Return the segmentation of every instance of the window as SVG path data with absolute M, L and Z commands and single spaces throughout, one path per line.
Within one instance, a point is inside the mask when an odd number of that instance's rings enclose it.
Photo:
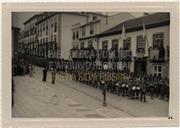
M 159 47 L 163 46 L 164 37 L 164 33 L 157 33 L 153 35 L 153 48 L 161 48 Z
M 42 36 L 42 23 L 40 26 L 40 36 Z
M 54 36 L 54 41 L 56 42 L 57 41 L 56 36 L 55 34 Z
M 75 40 L 75 32 L 73 32 L 73 40 Z
M 57 32 L 57 23 L 55 23 L 54 28 L 54 32 Z
M 85 36 L 85 27 L 83 27 L 82 30 L 82 36 Z
M 43 23 L 43 32 L 45 29 L 45 23 Z
M 39 27 L 37 27 L 37 35 L 39 35 Z
M 102 42 L 102 49 L 108 49 L 108 41 L 106 40 Z
M 51 19 L 51 27 L 53 27 L 53 19 Z
M 131 48 L 131 38 L 129 37 L 123 40 L 123 49 L 126 50 L 130 50 Z
M 90 34 L 94 34 L 94 25 L 92 24 L 90 24 Z
M 79 37 L 79 32 L 77 30 L 76 35 L 77 40 Z
M 162 66 L 160 65 L 154 65 L 153 68 L 153 72 L 154 76 L 160 76 L 161 78 L 162 74 Z
M 57 19 L 58 18 L 54 17 L 54 23 L 57 23 Z
M 84 42 L 81 42 L 80 45 L 80 49 L 83 49 L 84 47 Z
M 48 29 L 48 21 L 46 21 L 46 29 Z
M 145 53 L 145 41 L 142 35 L 138 36 L 137 37 L 137 53 Z
M 48 35 L 48 20 L 46 23 L 46 35 Z
M 43 40 L 43 45 L 45 42 L 45 37 Z
M 113 49 L 117 50 L 118 48 L 118 41 L 119 40 L 116 39 L 112 40 L 112 49 Z
M 88 43 L 88 48 L 92 48 L 93 47 L 93 43 L 92 40 L 89 40 Z

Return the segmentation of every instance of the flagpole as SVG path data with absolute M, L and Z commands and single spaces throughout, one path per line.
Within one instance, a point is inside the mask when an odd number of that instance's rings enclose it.
M 144 36 L 145 43 L 147 44 L 148 51 L 149 53 L 149 45 L 146 33 L 145 23 L 144 18 L 146 16 L 150 14 L 144 12 L 143 22 L 143 26 Z

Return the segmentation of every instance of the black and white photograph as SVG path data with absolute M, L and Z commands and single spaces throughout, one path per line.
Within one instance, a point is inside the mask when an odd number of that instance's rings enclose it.
M 170 43 L 170 12 L 115 12 L 67 11 L 58 12 L 54 11 L 40 12 L 12 12 L 12 105 L 12 118 L 109 118 L 132 117 L 169 117 L 169 99 L 171 86 L 169 81 Z

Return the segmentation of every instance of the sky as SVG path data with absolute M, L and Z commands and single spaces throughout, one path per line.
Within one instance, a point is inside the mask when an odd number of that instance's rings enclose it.
M 24 26 L 23 25 L 24 22 L 31 17 L 36 14 L 39 14 L 36 12 L 13 12 L 12 17 L 12 23 L 14 27 L 17 27 L 23 29 Z M 134 13 L 130 13 L 135 17 L 139 17 L 143 15 L 143 13 L 139 12 L 132 12 Z M 117 14 L 117 12 L 108 12 L 108 15 L 112 15 Z M 105 14 L 107 13 L 102 13 Z

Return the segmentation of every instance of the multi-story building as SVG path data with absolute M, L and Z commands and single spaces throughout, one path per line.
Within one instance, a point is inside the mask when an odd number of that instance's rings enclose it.
M 18 53 L 24 53 L 24 46 L 25 48 L 24 43 L 25 45 L 24 40 L 24 31 L 20 31 L 18 37 Z
M 103 65 L 103 63 L 109 63 L 109 68 L 113 68 L 121 70 L 127 69 L 131 72 L 140 73 L 145 73 L 159 76 L 164 77 L 169 77 L 169 32 L 170 18 L 169 13 L 155 13 L 149 15 L 131 19 L 123 21 L 111 28 L 103 32 L 100 31 L 101 25 L 101 20 L 96 20 L 87 24 L 79 26 L 77 24 L 73 31 L 73 32 L 79 30 L 80 32 L 79 38 L 75 38 L 73 43 L 74 49 L 71 50 L 72 59 L 76 59 L 83 56 L 79 56 L 81 49 L 85 49 L 92 46 L 95 50 L 96 54 L 96 61 L 100 61 L 100 65 Z
M 24 49 L 26 54 L 35 55 L 36 53 L 37 52 L 35 46 L 36 48 L 37 42 L 37 37 L 36 22 L 38 21 L 38 17 L 41 15 L 34 15 L 34 16 L 30 18 L 24 22 Z
M 118 61 L 119 68 L 122 69 L 126 67 L 132 72 L 138 73 L 141 72 L 145 73 L 159 76 L 164 77 L 169 77 L 169 36 L 170 14 L 168 13 L 156 13 L 145 16 L 126 21 L 98 35 L 99 41 L 99 48 L 101 49 L 105 48 L 110 49 L 114 47 L 117 47 L 117 49 L 122 49 L 131 51 L 131 59 L 129 59 L 123 63 L 123 61 Z
M 69 52 L 72 47 L 73 34 L 72 33 L 72 26 L 76 23 L 80 24 L 84 24 L 96 18 L 104 16 L 104 15 L 96 13 L 84 12 L 85 13 L 79 12 L 45 12 L 40 15 L 37 22 L 36 23 L 38 39 L 38 44 L 36 47 L 38 50 L 38 55 L 41 57 L 48 58 L 46 57 L 51 57 L 52 53 L 49 52 L 56 51 L 54 52 L 58 51 L 59 58 L 67 60 L 70 56 L 70 52 Z
M 134 18 L 130 13 L 124 12 L 122 12 L 115 15 L 109 16 L 107 16 L 107 15 L 101 18 L 92 20 L 93 21 L 83 24 L 84 25 L 76 24 L 74 25 L 72 30 L 74 37 L 73 35 L 73 40 L 72 44 L 73 48 L 71 50 L 71 56 L 72 60 L 83 60 L 85 61 L 88 57 L 87 55 L 85 56 L 80 55 L 83 51 L 90 55 L 91 52 L 93 55 L 93 57 L 91 57 L 91 62 L 93 59 L 93 61 L 97 60 L 96 63 L 99 63 L 99 59 L 95 59 L 100 56 L 99 55 L 100 50 L 99 49 L 99 41 L 98 34 L 99 34 L 113 27 L 126 20 Z M 79 33 L 77 37 L 77 32 Z M 82 56 L 78 58 L 78 56 Z M 98 51 L 98 52 L 96 51 L 97 49 Z M 105 52 L 105 50 L 102 51 Z
M 111 28 L 126 20 L 134 18 L 130 13 L 122 12 L 115 15 L 109 16 L 104 16 L 100 18 L 94 18 L 89 22 L 82 25 L 76 24 L 74 25 L 72 31 L 73 29 L 73 34 L 74 34 L 73 38 L 73 42 L 72 43 L 73 47 L 80 48 L 85 48 L 93 46 L 96 50 L 97 48 L 98 40 L 96 35 L 97 35 L 105 31 L 106 30 Z M 79 32 L 78 37 L 79 38 L 76 38 L 75 33 L 76 33 Z

